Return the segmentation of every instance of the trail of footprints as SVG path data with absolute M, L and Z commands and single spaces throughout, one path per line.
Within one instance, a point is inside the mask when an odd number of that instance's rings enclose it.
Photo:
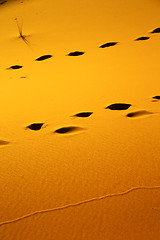
M 28 36 L 23 35 L 19 25 L 18 22 L 17 18 L 14 19 L 17 21 L 17 25 L 19 30 L 19 36 L 28 46 L 28 42 L 26 38 Z M 120 43 L 116 41 L 117 42 L 108 42 L 103 44 L 98 47 L 100 48 L 106 48 L 114 46 Z M 85 52 L 83 51 L 74 51 L 69 53 L 65 56 L 80 56 L 85 54 Z M 35 61 L 43 61 L 45 60 L 53 57 L 53 55 L 47 54 L 45 55 L 43 55 L 35 59 Z M 148 36 L 142 36 L 137 38 L 133 41 L 145 41 L 150 39 L 150 37 Z M 14 66 L 9 66 L 11 67 L 6 68 L 7 70 L 11 69 L 16 70 L 16 69 L 20 69 L 24 66 L 20 65 L 12 65 Z M 153 31 L 149 32 L 152 34 L 160 33 L 160 27 L 155 28 Z M 5 2 L 0 2 L 0 4 L 2 4 L 8 1 L 3 1 Z
M 11 223 L 16 222 L 35 215 L 38 214 L 49 212 L 66 209 L 67 208 L 81 205 L 82 204 L 107 198 L 109 197 L 118 196 L 124 195 L 129 193 L 134 190 L 143 189 L 149 189 L 160 188 L 159 186 L 154 186 L 152 187 L 135 187 L 124 192 L 123 192 L 116 194 L 111 194 L 99 197 L 68 205 L 56 208 L 50 209 L 34 212 L 12 220 L 0 223 L 0 226 Z M 104 108 L 113 111 L 124 111 L 129 109 L 132 105 L 133 104 L 125 103 L 114 103 Z M 62 127 L 55 130 L 54 133 L 61 134 L 66 134 L 76 132 L 82 130 L 83 128 L 76 126 L 64 126 L 66 127 Z M 140 110 L 136 111 L 130 112 L 125 115 L 128 118 L 132 118 L 141 117 L 153 114 L 153 112 L 150 112 L 146 110 Z M 42 123 L 33 123 L 25 127 L 28 129 L 34 131 L 38 131 L 46 127 L 46 124 L 41 122 Z M 92 113 L 94 112 L 80 112 L 73 115 L 71 117 L 83 118 L 87 118 L 94 114 Z M 114 46 L 120 43 L 118 42 L 107 42 L 107 43 L 100 45 L 99 48 L 106 48 Z M 52 55 L 48 54 L 47 55 L 43 55 L 35 59 L 35 61 L 42 61 L 53 57 Z M 67 54 L 66 56 L 80 56 L 86 53 L 82 51 L 75 51 Z M 20 36 L 19 36 L 28 46 L 28 42 L 25 35 L 22 34 L 22 32 L 19 27 L 18 22 L 17 23 L 18 27 Z M 24 66 L 20 65 L 14 65 L 7 68 L 5 69 L 10 70 L 15 70 L 20 69 Z M 150 39 L 150 37 L 146 36 L 141 36 L 134 40 L 135 41 L 145 41 Z M 0 139 L 0 146 L 8 145 L 10 142 L 3 140 Z M 158 95 L 152 97 L 152 101 L 154 102 L 156 101 L 160 101 L 160 96 Z M 160 27 L 154 29 L 154 30 L 150 32 L 151 34 L 160 33 Z M 7 3 L 8 2 L 4 0 L 0 0 L 0 5 Z M 26 76 L 22 76 L 21 78 L 26 78 Z M 159 208 L 158 210 L 154 208 L 152 209 L 159 211 Z
M 133 104 L 123 103 L 115 103 L 108 106 L 104 108 L 107 109 L 114 111 L 123 111 L 129 109 L 132 105 Z M 79 131 L 83 129 L 83 128 L 76 126 L 67 126 L 55 130 L 54 132 L 60 134 L 66 134 Z M 141 117 L 153 114 L 155 113 L 145 110 L 139 110 L 137 111 L 130 112 L 125 115 L 128 118 L 132 118 Z M 45 123 L 33 123 L 28 126 L 25 128 L 36 131 L 41 130 Z M 83 118 L 87 118 L 94 114 L 92 113 L 94 112 L 80 112 L 73 115 L 71 117 Z M 153 99 L 156 97 L 156 99 L 160 100 L 160 96 L 154 96 Z
M 77 126 L 65 126 L 54 130 L 54 133 L 61 134 L 69 134 L 78 132 L 84 129 L 84 128 Z M 129 109 L 132 105 L 133 104 L 125 103 L 116 103 L 109 105 L 104 108 L 113 111 L 124 111 Z M 145 110 L 136 110 L 138 111 L 133 111 L 126 114 L 125 116 L 128 118 L 135 118 L 148 116 L 155 113 Z M 33 123 L 25 127 L 25 129 L 31 130 L 34 131 L 38 131 L 42 129 L 47 126 L 45 123 L 41 122 L 37 123 Z M 91 112 L 85 111 L 87 112 L 80 112 L 75 114 L 69 117 L 80 118 L 87 118 L 94 114 Z M 7 145 L 11 142 L 9 142 L 4 140 L 0 140 L 0 146 Z M 156 95 L 158 96 L 153 96 L 152 99 L 157 99 L 155 100 L 160 101 L 160 96 Z
M 83 128 L 76 126 L 66 126 L 55 130 L 54 133 L 61 134 L 67 134 L 77 132 L 83 129 Z M 133 104 L 125 103 L 116 103 L 109 105 L 104 109 L 108 109 L 114 111 L 123 111 L 129 109 L 132 105 Z M 153 114 L 154 113 L 144 110 L 138 110 L 140 111 L 135 111 L 127 113 L 126 116 L 128 118 L 132 118 L 141 117 Z M 25 127 L 28 129 L 34 131 L 38 131 L 45 127 L 45 123 L 33 123 Z M 90 117 L 93 113 L 94 112 L 81 112 L 71 116 L 71 117 L 86 118 Z M 120 43 L 118 42 L 107 42 L 107 43 L 100 45 L 99 48 L 106 48 L 114 46 Z M 35 61 L 43 61 L 47 59 L 54 57 L 48 53 L 47 55 L 43 55 L 35 59 Z M 80 56 L 86 53 L 82 51 L 75 51 L 67 54 L 66 56 Z M 9 70 L 13 69 L 14 70 L 20 69 L 24 66 L 20 65 L 14 65 L 5 69 Z M 147 36 L 142 36 L 138 38 L 133 41 L 145 41 L 151 38 Z M 160 33 L 160 27 L 154 29 L 154 30 L 150 32 L 151 34 Z M 152 97 L 152 101 L 160 101 L 160 96 L 158 95 Z M 0 140 L 0 145 L 8 145 L 9 143 L 8 141 Z M 24 39 L 22 32 L 20 32 L 20 36 L 24 41 L 23 37 Z M 1 1 L 0 4 L 4 4 L 8 1 Z

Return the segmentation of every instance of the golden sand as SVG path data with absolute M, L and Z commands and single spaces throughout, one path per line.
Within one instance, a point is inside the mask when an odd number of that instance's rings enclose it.
M 160 238 L 160 180 L 159 176 L 160 164 L 160 84 L 159 77 L 160 73 L 159 60 L 160 50 L 159 46 L 160 36 L 160 4 L 158 0 L 126 1 L 115 0 L 111 1 L 101 0 L 63 1 L 17 0 L 0 0 L 0 21 L 1 25 L 0 44 L 0 70 L 1 74 L 0 89 L 1 116 L 0 121 L 0 224 L 0 240 L 129 240 L 151 240 Z

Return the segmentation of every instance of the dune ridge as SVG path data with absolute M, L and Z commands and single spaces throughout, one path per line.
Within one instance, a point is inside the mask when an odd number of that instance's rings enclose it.
M 75 203 L 73 203 L 58 207 L 49 209 L 34 211 L 36 212 L 29 213 L 20 217 L 10 220 L 2 222 L 0 222 L 0 227 L 4 225 L 14 223 L 22 220 L 39 214 L 48 213 L 56 211 L 65 210 L 65 209 L 75 207 L 88 203 L 105 199 L 113 197 L 117 197 L 126 195 L 134 191 L 141 190 L 147 190 L 160 189 L 160 186 L 136 186 L 138 187 L 133 187 L 125 191 L 124 191 L 117 193 L 113 193 L 97 197 L 85 200 Z

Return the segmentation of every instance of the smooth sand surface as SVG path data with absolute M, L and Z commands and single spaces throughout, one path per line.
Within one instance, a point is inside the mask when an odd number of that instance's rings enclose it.
M 160 72 L 159 63 L 160 49 L 159 45 L 160 37 L 158 30 L 154 31 L 160 27 L 160 4 L 158 0 L 126 1 L 115 0 L 111 1 L 102 0 L 70 1 L 11 0 L 13 1 L 0 1 L 0 24 L 1 28 L 0 41 L 0 101 L 1 107 L 0 132 L 0 240 L 129 240 L 151 240 L 160 238 L 160 180 L 159 176 L 160 168 L 160 101 L 158 97 L 160 93 Z M 142 36 L 150 37 L 145 41 L 134 41 Z M 119 43 L 110 46 L 99 48 L 106 43 Z M 130 105 L 120 105 L 113 111 L 117 102 Z M 108 105 L 113 107 L 105 109 Z

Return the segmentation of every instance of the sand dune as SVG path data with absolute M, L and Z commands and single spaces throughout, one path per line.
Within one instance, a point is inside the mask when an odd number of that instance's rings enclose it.
M 159 202 L 160 198 L 159 175 L 160 163 L 159 159 L 160 153 L 159 123 L 160 119 L 158 90 L 160 86 L 159 77 L 159 38 L 160 6 L 158 1 L 143 0 L 139 1 L 102 0 L 70 1 L 10 0 L 6 1 L 0 0 L 0 16 L 1 28 L 0 43 L 1 55 L 0 70 L 1 74 L 0 89 L 1 116 L 0 123 L 1 138 L 0 143 L 0 184 L 1 188 L 0 207 L 0 240 L 54 240 L 103 240 L 110 239 L 115 240 L 142 239 L 148 240 L 159 239 L 160 233 Z

